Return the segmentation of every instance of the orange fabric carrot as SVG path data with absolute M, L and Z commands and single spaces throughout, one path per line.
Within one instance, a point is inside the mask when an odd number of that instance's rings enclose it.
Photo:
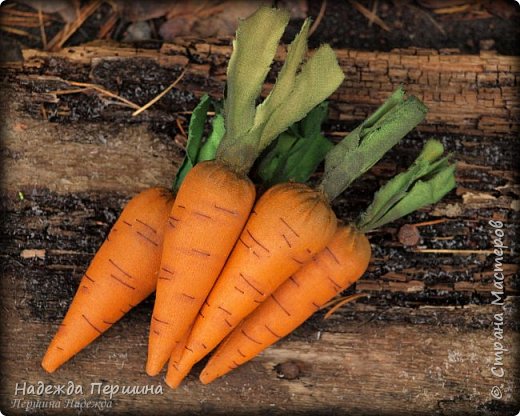
M 162 188 L 153 188 L 143 192 L 133 198 L 128 204 L 93 260 L 79 287 L 78 292 L 63 323 L 49 349 L 41 365 L 48 371 L 54 371 L 57 367 L 91 342 L 127 311 L 145 298 L 155 290 L 159 268 L 164 230 L 168 216 L 173 205 L 175 190 L 179 187 L 188 171 L 200 161 L 214 156 L 214 147 L 221 139 L 222 133 L 212 128 L 211 137 L 203 141 L 203 133 L 209 107 L 212 101 L 206 94 L 194 109 L 190 121 L 186 156 L 173 184 L 174 193 Z M 112 319 L 114 307 L 117 315 Z
M 286 279 L 326 246 L 336 230 L 336 218 L 323 194 L 303 184 L 295 183 L 275 185 L 263 195 L 256 205 L 225 267 L 200 312 L 190 336 L 183 359 L 177 365 L 171 360 L 166 382 L 172 386 L 176 385 L 174 378 L 180 379 L 192 365 L 215 347 L 238 323 L 261 303 Z
M 454 165 L 449 165 L 446 158 L 437 160 L 444 150 L 440 142 L 430 141 L 415 163 L 408 171 L 396 176 L 377 193 L 373 203 L 361 217 L 355 226 L 341 226 L 326 248 L 279 287 L 275 292 L 238 326 L 220 346 L 203 371 L 200 378 L 203 383 L 208 383 L 254 357 L 264 349 L 289 333 L 297 327 L 329 300 L 362 276 L 368 266 L 371 254 L 370 244 L 364 233 L 424 206 L 438 201 L 455 186 Z M 424 183 L 420 178 L 428 178 Z
M 137 226 L 152 223 L 156 225 L 155 229 L 160 231 L 157 235 L 157 242 L 162 241 L 162 236 L 166 223 L 164 219 L 169 213 L 173 203 L 173 195 L 165 189 L 158 188 L 143 192 L 130 201 L 119 220 L 114 226 L 107 240 L 91 264 L 96 264 L 96 279 L 100 282 L 97 286 L 101 291 L 103 279 L 109 278 L 109 274 L 117 263 L 113 260 L 132 247 L 127 247 L 128 239 L 139 238 L 139 234 L 123 233 L 132 229 L 127 227 L 135 222 Z M 193 112 L 189 127 L 187 150 L 187 154 L 183 164 L 176 177 L 173 188 L 178 189 L 186 175 L 193 166 L 206 158 L 214 157 L 214 149 L 221 139 L 223 134 L 219 124 L 213 119 L 211 133 L 205 142 L 202 137 L 208 109 L 214 102 L 207 96 L 203 96 Z M 157 257 L 161 247 L 157 246 L 156 252 L 150 257 L 150 250 L 132 250 L 132 263 L 128 267 L 129 271 L 135 270 L 137 264 L 141 268 L 139 275 L 144 277 L 148 276 L 149 281 L 138 282 L 143 290 L 142 299 L 151 293 L 150 288 L 155 288 L 159 271 Z M 91 342 L 92 326 L 87 326 L 87 333 L 83 332 L 83 327 L 86 322 L 83 318 L 74 320 L 72 312 L 68 319 L 67 330 L 70 338 L 85 345 Z M 69 341 L 63 338 L 63 328 L 60 333 L 60 348 L 50 348 L 43 365 L 51 372 L 58 365 L 69 358 L 71 353 L 62 354 Z M 90 290 L 91 296 L 84 298 L 85 305 L 81 309 L 90 311 L 104 308 L 104 304 L 112 301 L 103 294 L 95 293 Z M 307 178 L 313 169 L 313 163 L 302 166 L 296 166 L 292 163 L 292 171 Z M 188 332 L 182 340 L 176 347 L 172 355 L 173 362 L 179 362 L 186 343 Z M 315 151 L 313 155 L 306 151 L 304 156 L 307 162 L 319 163 L 322 157 L 322 151 Z M 153 206 L 159 207 L 164 206 L 163 212 L 156 212 L 162 219 L 152 218 L 150 222 L 144 220 L 154 213 Z M 106 259 L 108 241 L 111 252 L 115 256 L 108 256 L 110 265 L 98 271 L 100 266 Z M 128 297 L 123 295 L 118 299 L 122 305 L 121 313 L 126 309 Z M 92 281 L 86 279 L 87 286 L 81 283 L 78 298 Z M 270 168 L 276 168 L 280 162 L 272 159 Z M 292 151 L 295 157 L 303 153 L 297 149 Z M 121 264 L 129 263 L 125 256 Z M 90 278 L 93 273 L 90 269 L 87 274 Z M 122 223 L 123 237 L 119 230 Z M 167 204 L 163 204 L 162 197 L 167 200 Z M 105 323 L 99 328 L 108 328 Z M 302 138 L 310 141 L 310 136 Z M 284 178 L 284 173 L 276 175 Z M 291 139 L 297 143 L 299 138 Z M 222 117 L 218 112 L 216 118 Z M 282 148 L 282 143 L 276 145 Z M 132 302 L 133 306 L 138 302 Z M 322 140 L 321 145 L 325 146 Z
M 306 41 L 309 23 L 307 21 L 291 47 L 273 90 L 261 105 L 255 105 L 285 27 L 289 19 L 289 13 L 264 7 L 240 24 L 228 68 L 227 93 L 224 105 L 225 135 L 217 151 L 216 160 L 198 164 L 187 174 L 170 214 L 166 230 L 155 304 L 151 321 L 146 372 L 153 376 L 161 370 L 175 347 L 183 339 L 222 269 L 248 218 L 255 199 L 255 189 L 247 174 L 257 156 L 275 137 L 304 116 L 333 92 L 344 78 L 332 49 L 323 46 L 300 68 L 306 48 Z M 331 235 L 329 229 L 324 229 L 323 238 L 328 240 Z
M 333 149 L 327 156 L 330 161 L 330 155 L 345 157 L 342 147 L 346 140 L 352 160 L 347 159 L 326 168 L 324 181 L 316 190 L 304 184 L 287 183 L 274 186 L 259 199 L 236 245 L 194 324 L 181 361 L 174 366 L 169 367 L 166 381 L 174 389 L 195 364 L 213 349 L 249 314 L 281 284 L 320 251 L 324 249 L 336 230 L 336 217 L 328 204 L 355 179 L 367 170 L 390 148 L 396 143 L 424 117 L 426 109 L 416 98 L 403 99 L 404 91 L 398 90 L 378 111 Z M 380 144 L 376 149 L 374 142 Z
M 236 174 L 217 161 L 201 163 L 194 167 L 186 177 L 179 191 L 173 208 L 169 214 L 163 248 L 164 253 L 160 265 L 155 304 L 150 329 L 147 371 L 150 375 L 156 375 L 170 355 L 176 343 L 180 341 L 200 307 L 233 246 L 248 216 L 255 197 L 255 189 L 253 184 L 247 177 Z
M 351 226 L 339 227 L 333 238 L 323 251 L 316 256 L 284 283 L 229 335 L 216 351 L 201 374 L 200 379 L 205 385 L 253 358 L 266 348 L 291 332 L 328 301 L 355 281 L 366 271 L 371 254 L 371 248 L 366 236 Z
M 172 193 L 165 188 L 151 188 L 137 195 L 127 204 L 81 280 L 79 288 L 59 329 L 49 346 L 42 362 L 42 368 L 51 373 L 103 333 L 131 309 L 147 297 L 155 290 L 162 249 L 162 241 L 166 222 L 174 200 Z

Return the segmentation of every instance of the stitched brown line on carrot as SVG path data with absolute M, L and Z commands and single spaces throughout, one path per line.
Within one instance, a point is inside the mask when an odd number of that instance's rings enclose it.
M 262 248 L 267 252 L 270 253 L 270 250 L 257 240 L 247 228 L 246 231 L 247 233 L 255 243 Z
M 264 293 L 253 285 L 251 282 L 249 282 L 247 278 L 241 273 L 240 272 L 240 277 L 252 288 L 262 296 L 264 295 Z
M 123 285 L 129 288 L 130 289 L 134 290 L 137 289 L 133 286 L 125 282 L 119 278 L 112 274 L 110 274 L 110 277 L 114 279 Z
M 133 276 L 132 276 L 127 272 L 124 270 L 113 261 L 113 259 L 109 258 L 109 262 L 120 271 L 128 277 L 132 279 L 133 279 Z
M 294 233 L 296 237 L 300 237 L 300 236 L 286 221 L 281 217 L 280 216 L 280 220 L 285 224 L 287 228 Z
M 149 229 L 154 233 L 156 234 L 157 232 L 157 230 L 148 224 L 147 224 L 141 220 L 136 218 L 135 221 L 143 225 Z
M 223 207 L 217 206 L 219 205 L 214 204 L 214 208 L 230 214 L 236 216 L 238 215 L 238 212 Z

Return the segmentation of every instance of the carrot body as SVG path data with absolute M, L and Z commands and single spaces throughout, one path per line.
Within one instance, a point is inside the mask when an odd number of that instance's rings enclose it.
M 357 231 L 352 227 L 340 227 L 327 247 L 285 282 L 261 305 L 238 326 L 219 347 L 202 372 L 200 379 L 205 385 L 253 358 L 266 348 L 291 332 L 328 301 L 362 276 L 368 265 L 371 254 L 370 244 L 364 234 Z
M 176 387 L 195 363 L 216 347 L 221 340 L 276 289 L 279 285 L 325 247 L 335 233 L 337 220 L 328 203 L 320 192 L 298 183 L 285 183 L 271 188 L 257 202 L 245 227 L 223 270 L 194 323 L 183 357 L 178 364 L 171 360 L 166 380 L 171 387 Z
M 163 235 L 166 221 L 174 200 L 172 193 L 163 188 L 151 188 L 139 194 L 129 201 L 104 242 L 93 259 L 81 281 L 77 292 L 62 323 L 43 358 L 42 366 L 47 372 L 52 372 L 90 343 L 109 328 L 132 308 L 143 300 L 155 290 L 158 268 L 160 263 Z
M 194 320 L 206 297 L 223 267 L 249 215 L 255 199 L 255 187 L 246 176 L 235 173 L 223 164 L 216 161 L 198 163 L 187 175 L 179 191 L 167 222 L 163 245 L 163 252 L 159 272 L 156 297 L 151 323 L 146 371 L 151 375 L 157 374 L 169 358 L 176 344 L 179 343 Z
M 174 363 L 178 364 L 180 361 L 185 350 L 185 346 L 187 345 L 188 338 L 191 331 L 191 325 L 190 327 L 186 332 L 182 338 L 175 346 L 170 357 L 170 359 Z

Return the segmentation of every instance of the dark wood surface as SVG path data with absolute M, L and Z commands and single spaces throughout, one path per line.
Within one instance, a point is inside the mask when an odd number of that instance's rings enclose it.
M 410 94 L 415 94 L 429 106 L 428 120 L 418 130 L 435 133 L 451 133 L 492 136 L 513 136 L 520 131 L 520 101 L 517 93 L 520 71 L 520 58 L 516 56 L 502 56 L 493 51 L 482 51 L 480 55 L 463 55 L 455 49 L 438 50 L 411 48 L 384 52 L 371 52 L 351 50 L 338 50 L 337 55 L 347 79 L 333 96 L 330 118 L 352 123 L 361 121 L 396 88 L 403 83 Z M 175 44 L 164 44 L 160 50 L 143 50 L 102 43 L 64 49 L 51 54 L 37 50 L 24 50 L 24 70 L 28 75 L 26 82 L 37 91 L 52 91 L 48 85 L 64 86 L 66 81 L 88 80 L 117 91 L 127 99 L 143 104 L 154 97 L 178 76 L 181 67 L 187 66 L 187 75 L 179 86 L 178 93 L 156 105 L 155 109 L 177 109 L 193 103 L 193 98 L 205 92 L 221 95 L 225 78 L 226 66 L 231 50 L 227 41 L 180 40 Z M 37 96 L 35 101 L 61 113 L 55 117 L 64 119 L 91 118 L 112 119 L 113 112 L 94 107 L 90 112 L 70 112 L 67 97 L 57 100 L 53 93 Z M 284 52 L 281 47 L 277 59 L 283 58 Z M 147 88 L 141 88 L 144 76 Z M 146 116 L 154 118 L 153 111 Z M 275 81 L 272 75 L 267 81 Z M 278 62 L 273 68 L 280 67 Z
M 398 81 L 378 71 L 376 61 L 399 62 L 410 70 L 421 62 L 428 66 L 426 79 L 401 79 L 432 108 L 426 123 L 398 146 L 365 177 L 334 203 L 339 218 L 350 220 L 367 204 L 377 186 L 412 161 L 429 130 L 435 130 L 457 160 L 458 187 L 442 202 L 371 234 L 374 255 L 369 270 L 353 290 L 370 295 L 346 306 L 325 322 L 321 311 L 297 331 L 228 376 L 206 387 L 197 382 L 198 367 L 178 391 L 168 390 L 161 377 L 149 378 L 144 372 L 148 323 L 153 299 L 149 299 L 53 375 L 45 374 L 38 364 L 69 302 L 82 274 L 126 200 L 149 185 L 169 185 L 182 156 L 183 132 L 197 96 L 204 90 L 220 94 L 228 45 L 179 42 L 155 52 L 105 46 L 65 50 L 56 56 L 26 50 L 24 64 L 10 64 L 2 70 L 2 183 L 3 225 L 1 295 L 2 321 L 0 410 L 9 415 L 26 413 L 23 409 L 12 409 L 16 383 L 75 383 L 84 387 L 84 395 L 59 397 L 62 409 L 34 411 L 38 414 L 72 414 L 64 399 L 102 400 L 104 395 L 90 394 L 90 383 L 102 382 L 113 385 L 163 385 L 163 395 L 115 395 L 112 401 L 113 414 L 290 414 L 294 413 L 416 415 L 447 414 L 514 414 L 520 409 L 518 394 L 518 280 L 515 234 L 518 224 L 518 144 L 513 132 L 518 128 L 517 97 L 512 91 L 517 82 L 516 58 L 493 55 L 479 56 L 443 55 L 433 51 L 406 50 L 383 54 L 338 50 L 348 80 L 332 101 L 332 119 L 326 130 L 337 138 L 385 98 Z M 490 373 L 494 357 L 493 320 L 503 308 L 490 304 L 493 287 L 492 219 L 504 221 L 509 249 L 504 261 L 506 297 L 504 339 L 504 379 L 498 379 Z M 62 80 L 96 83 L 142 105 L 171 83 L 189 61 L 189 70 L 177 89 L 139 117 L 131 117 L 132 110 L 94 91 L 63 95 L 59 90 L 74 88 Z M 493 70 L 488 65 L 507 65 L 487 87 L 474 88 L 479 79 L 456 77 L 460 97 L 475 97 L 467 92 L 473 90 L 477 101 L 449 107 L 442 74 Z M 421 242 L 410 249 L 397 242 L 400 225 L 439 219 L 444 222 L 421 227 Z M 355 71 L 381 77 L 376 86 L 361 78 L 357 84 Z M 494 401 L 489 391 L 496 384 L 502 385 L 505 397 Z M 55 397 L 26 395 L 25 400 L 51 400 Z M 451 60 L 451 66 L 424 63 Z

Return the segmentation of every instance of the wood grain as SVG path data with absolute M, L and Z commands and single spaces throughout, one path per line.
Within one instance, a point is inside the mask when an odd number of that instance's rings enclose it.
M 339 217 L 348 221 L 367 205 L 376 187 L 412 161 L 429 130 L 436 130 L 457 161 L 457 189 L 438 205 L 415 214 L 370 235 L 374 253 L 369 270 L 354 289 L 371 295 L 345 307 L 328 321 L 322 320 L 322 312 L 256 359 L 212 385 L 203 386 L 195 380 L 200 365 L 177 392 L 169 390 L 160 377 L 148 378 L 143 371 L 152 299 L 139 306 L 101 338 L 51 376 L 44 373 L 38 363 L 72 297 L 82 273 L 127 199 L 150 185 L 169 185 L 181 159 L 185 128 L 197 96 L 205 89 L 220 94 L 229 47 L 226 43 L 185 41 L 153 51 L 103 45 L 74 48 L 51 54 L 25 50 L 25 63 L 3 67 L 0 99 L 2 151 L 2 271 L 0 287 L 2 318 L 0 409 L 6 414 L 25 414 L 24 409 L 12 409 L 16 383 L 76 383 L 84 386 L 85 394 L 72 397 L 99 400 L 104 396 L 88 392 L 91 381 L 117 385 L 163 385 L 163 395 L 115 395 L 112 405 L 113 414 L 328 414 L 392 415 L 513 414 L 518 410 L 518 267 L 515 235 L 519 221 L 518 152 L 513 133 L 518 126 L 516 96 L 506 82 L 517 83 L 516 58 L 495 55 L 465 56 L 444 51 L 401 50 L 386 54 L 351 51 L 337 51 L 349 79 L 332 101 L 333 120 L 326 129 L 337 138 L 384 99 L 395 84 L 404 80 L 417 95 L 425 97 L 431 109 L 427 124 L 406 139 L 334 204 Z M 503 309 L 491 304 L 493 284 L 492 236 L 488 219 L 503 220 L 510 252 L 504 259 L 505 281 L 505 378 L 492 377 L 494 315 Z M 65 80 L 96 83 L 142 105 L 168 85 L 188 62 L 189 70 L 179 91 L 173 92 L 137 118 L 131 118 L 131 110 L 93 91 L 61 95 L 54 91 L 72 88 Z M 416 248 L 404 248 L 395 237 L 401 224 L 421 222 L 440 218 L 446 222 L 420 228 L 421 240 Z M 450 104 L 445 92 L 454 87 L 454 98 L 477 96 L 464 107 Z M 504 398 L 494 401 L 489 392 L 495 383 L 503 384 Z M 497 81 L 485 85 L 481 74 L 498 73 Z M 68 408 L 35 412 L 39 414 L 71 414 Z M 410 74 L 400 78 L 394 71 L 402 67 Z M 54 397 L 28 396 L 24 399 L 50 400 Z M 411 73 L 419 66 L 426 78 Z M 475 77 L 462 77 L 460 73 L 475 73 Z M 424 253 L 420 249 L 449 251 Z M 443 85 L 447 73 L 453 78 Z
M 355 122 L 362 120 L 371 112 L 399 85 L 405 84 L 410 94 L 416 95 L 427 104 L 430 110 L 426 122 L 419 129 L 426 132 L 443 133 L 455 133 L 491 136 L 513 136 L 520 131 L 520 101 L 516 92 L 519 83 L 520 65 L 519 57 L 499 55 L 492 51 L 484 51 L 479 55 L 465 55 L 454 49 L 437 50 L 411 48 L 395 50 L 391 52 L 370 52 L 351 50 L 337 50 L 337 56 L 347 78 L 341 88 L 334 94 L 331 115 L 333 119 Z M 218 96 L 222 93 L 225 76 L 225 68 L 231 49 L 227 42 L 217 41 L 180 40 L 174 44 L 165 44 L 157 51 L 129 48 L 103 43 L 67 49 L 51 54 L 35 50 L 24 50 L 24 69 L 31 74 L 50 73 L 57 83 L 60 79 L 72 80 L 80 73 L 87 74 L 92 81 L 105 85 L 114 86 L 124 95 L 137 98 L 143 104 L 159 93 L 155 88 L 149 88 L 147 92 L 134 90 L 141 85 L 132 77 L 127 64 L 138 59 L 139 65 L 151 74 L 151 84 L 161 83 L 163 89 L 174 80 L 179 68 L 188 65 L 187 78 L 179 85 L 180 90 L 199 95 L 203 92 L 210 92 Z M 286 51 L 280 48 L 277 59 L 282 59 Z M 31 82 L 45 81 L 34 76 Z M 270 81 L 275 81 L 271 74 Z M 273 67 L 280 68 L 278 63 Z

